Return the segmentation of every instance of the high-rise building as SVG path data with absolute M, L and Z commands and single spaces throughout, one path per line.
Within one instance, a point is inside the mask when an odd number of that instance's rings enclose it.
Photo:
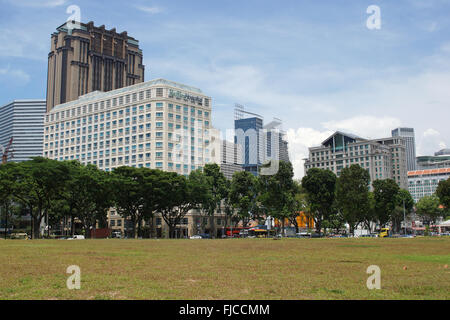
M 235 120 L 235 143 L 241 146 L 242 150 L 242 157 L 241 162 L 244 169 L 245 170 L 257 175 L 259 166 L 263 163 L 263 137 L 262 133 L 263 125 L 263 118 L 257 115 L 249 118 Z
M 7 161 L 19 162 L 28 160 L 32 157 L 43 156 L 44 119 L 46 108 L 46 100 L 15 100 L 7 104 L 0 107 L 0 153 L 3 153 L 3 149 L 7 147 L 12 137 L 13 138 Z
M 129 36 L 126 31 L 117 34 L 115 28 L 107 30 L 104 25 L 96 27 L 92 21 L 86 24 L 77 22 L 67 22 L 57 28 L 56 32 L 51 35 L 51 48 L 48 57 L 47 104 L 47 111 L 51 110 L 54 106 L 75 100 L 81 96 L 94 91 L 108 91 L 139 83 L 144 81 L 144 69 L 142 51 L 137 40 Z
M 289 161 L 288 148 L 287 140 L 285 142 L 285 133 L 280 129 L 281 125 L 281 120 L 275 118 L 274 120 L 266 125 L 264 125 L 263 117 L 257 114 L 245 111 L 243 106 L 237 105 L 235 111 L 236 116 L 235 123 L 235 143 L 241 146 L 242 152 L 242 159 L 240 162 L 245 170 L 257 175 L 259 174 L 259 169 L 261 165 L 270 160 Z M 249 117 L 244 117 L 245 114 Z
M 241 146 L 232 142 L 224 140 L 221 140 L 222 145 L 221 146 L 221 156 L 220 167 L 222 172 L 226 178 L 231 180 L 234 173 L 239 172 L 244 170 L 241 163 L 242 159 L 242 153 Z
M 406 143 L 407 170 L 409 171 L 416 170 L 416 155 L 415 138 L 414 129 L 412 128 L 397 128 L 392 130 L 392 137 L 396 137 L 399 136 L 404 138 Z
M 316 168 L 327 169 L 339 176 L 343 168 L 356 164 L 368 170 L 371 181 L 390 178 L 396 181 L 401 188 L 407 189 L 406 150 L 405 139 L 401 137 L 369 140 L 357 136 L 338 131 L 322 142 L 321 146 L 309 148 L 309 158 L 305 159 L 305 172 L 312 168 Z
M 96 164 L 100 169 L 108 171 L 119 166 L 147 167 L 187 174 L 211 161 L 210 139 L 211 117 L 211 98 L 207 96 L 199 89 L 163 79 L 158 79 L 106 92 L 93 92 L 83 96 L 76 100 L 56 106 L 46 115 L 45 126 L 44 156 L 55 160 L 78 160 L 82 163 Z

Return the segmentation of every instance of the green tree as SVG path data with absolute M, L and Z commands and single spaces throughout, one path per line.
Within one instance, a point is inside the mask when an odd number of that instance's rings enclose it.
M 62 192 L 64 203 L 53 202 L 55 214 L 59 214 L 61 219 L 67 216 L 71 216 L 72 228 L 71 232 L 73 236 L 74 231 L 75 217 L 81 221 L 86 237 L 90 237 L 92 235 L 90 231 L 95 229 L 98 221 L 100 227 L 106 227 L 107 211 L 113 204 L 113 195 L 110 178 L 109 174 L 97 168 L 95 165 L 89 164 L 85 166 L 76 161 L 63 162 L 67 167 L 70 173 L 70 177 L 65 186 L 65 190 Z
M 206 201 L 202 204 L 207 211 L 210 218 L 211 236 L 214 238 L 216 234 L 215 221 L 215 212 L 220 208 L 222 200 L 226 198 L 228 190 L 227 189 L 227 180 L 224 175 L 221 171 L 219 165 L 214 163 L 212 164 L 206 164 L 203 169 L 204 174 L 207 180 L 209 191 L 208 193 L 209 197 L 205 197 Z
M 14 179 L 11 168 L 12 164 L 8 163 L 0 166 L 0 211 L 2 214 L 0 217 L 0 221 L 2 218 L 4 219 L 5 237 L 6 238 L 8 228 L 11 224 L 13 207 L 14 207 L 13 197 L 14 185 Z
M 230 196 L 231 185 L 231 181 L 230 180 L 226 180 L 226 187 L 227 191 L 225 197 L 223 201 L 224 205 L 225 221 L 225 227 L 228 227 L 228 220 L 231 226 L 232 224 L 233 226 L 233 220 L 235 211 L 233 207 Z
M 362 223 L 365 229 L 370 230 L 372 233 L 372 224 L 376 222 L 377 222 L 378 219 L 376 213 L 376 208 L 375 196 L 373 192 L 369 192 L 368 195 L 368 209 L 363 213 L 362 218 Z
M 447 215 L 450 211 L 450 177 L 449 179 L 442 181 L 439 182 L 436 192 L 436 194 L 439 198 L 440 199 L 440 203 L 444 206 L 447 213 Z
M 441 209 L 439 208 L 440 204 L 439 198 L 435 194 L 430 196 L 425 196 L 420 199 L 416 204 L 416 211 L 419 216 L 423 219 L 425 224 L 429 226 L 430 225 L 434 224 L 437 220 L 443 213 Z
M 150 222 L 149 227 L 149 236 L 153 238 L 153 229 L 154 231 L 153 221 L 154 215 L 158 208 L 158 207 L 162 193 L 160 189 L 160 181 L 163 175 L 163 171 L 155 169 L 142 168 L 141 170 L 143 179 L 141 186 L 144 197 L 143 199 L 142 214 L 144 220 Z M 140 223 L 139 226 L 140 229 Z
M 393 230 L 399 234 L 401 226 L 401 221 L 403 221 L 405 216 L 407 217 L 411 212 L 414 206 L 414 201 L 408 190 L 400 189 L 397 195 L 396 207 L 392 214 L 391 219 L 393 226 Z
M 160 194 L 158 204 L 158 209 L 169 228 L 169 238 L 176 238 L 176 227 L 190 210 L 199 208 L 201 203 L 205 202 L 205 198 L 209 191 L 208 185 L 199 182 L 199 176 L 201 175 L 201 171 L 197 170 L 192 171 L 188 177 L 171 172 L 164 172 L 160 181 L 160 186 L 159 190 Z
M 369 191 L 370 177 L 368 171 L 357 165 L 352 165 L 349 167 L 342 169 L 340 177 L 337 180 L 336 192 L 337 204 L 342 213 L 343 219 L 348 223 L 350 234 L 354 234 L 354 230 L 363 220 L 364 215 L 369 209 Z
M 53 201 L 62 198 L 61 194 L 65 184 L 69 177 L 69 173 L 67 167 L 64 163 L 55 160 L 51 160 L 40 157 L 36 157 L 29 161 L 22 162 L 17 164 L 12 167 L 15 182 L 14 186 L 13 195 L 23 206 L 27 207 L 32 218 L 32 238 L 39 238 L 40 226 L 43 218 L 46 216 L 48 221 L 48 214 L 52 212 L 50 209 Z
M 285 220 L 290 218 L 296 211 L 296 207 L 295 196 L 298 190 L 296 185 L 294 183 L 293 176 L 294 176 L 292 164 L 289 162 L 279 161 L 278 171 L 273 175 L 260 175 L 258 178 L 258 182 L 260 191 L 259 200 L 269 214 L 280 221 L 282 226 L 282 234 L 285 235 Z M 297 219 L 290 219 L 290 222 Z
M 246 226 L 251 218 L 251 212 L 255 204 L 258 193 L 257 192 L 257 180 L 255 176 L 249 172 L 245 171 L 235 172 L 233 175 L 230 188 L 230 200 L 236 210 L 239 220 L 243 220 L 243 225 Z
M 190 177 L 190 181 L 198 185 L 202 185 L 206 187 L 207 192 L 203 196 L 199 205 L 197 209 L 200 214 L 197 218 L 200 219 L 199 224 L 197 222 L 195 225 L 197 235 L 201 231 L 203 233 L 206 232 L 205 228 L 208 220 L 204 218 L 210 217 L 211 207 L 214 207 L 214 197 L 212 193 L 212 177 L 207 177 L 204 171 L 200 169 L 198 169 L 191 172 Z
M 144 208 L 146 195 L 143 189 L 143 184 L 144 178 L 143 171 L 137 168 L 123 166 L 118 168 L 114 169 L 112 176 L 114 197 L 114 203 L 118 212 L 123 218 L 131 220 L 132 226 L 132 237 L 137 238 L 138 236 L 140 224 L 144 217 Z M 165 195 L 168 196 L 170 192 Z
M 377 218 L 381 226 L 385 226 L 391 219 L 398 201 L 397 196 L 400 189 L 396 182 L 391 179 L 385 179 L 383 180 L 377 180 L 373 181 L 374 194 L 375 202 L 375 210 Z
M 308 203 L 311 211 L 310 213 L 314 220 L 317 233 L 321 234 L 322 225 L 323 221 L 327 219 L 333 211 L 333 207 L 335 199 L 336 176 L 332 171 L 316 168 L 308 169 L 306 176 L 303 177 L 302 181 L 302 185 L 307 194 Z

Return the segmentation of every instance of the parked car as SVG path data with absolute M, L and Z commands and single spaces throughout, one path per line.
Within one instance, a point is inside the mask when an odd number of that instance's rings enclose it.
M 297 232 L 296 237 L 303 238 L 308 238 L 310 237 L 310 233 L 304 232 L 300 232 L 302 233 L 298 233 Z
M 27 233 L 11 233 L 10 236 L 11 239 L 23 239 L 27 240 L 28 238 L 28 237 Z
M 85 236 L 83 235 L 74 235 L 73 238 L 69 238 L 66 240 L 84 240 L 85 238 Z
M 310 238 L 320 238 L 324 235 L 321 235 L 317 233 L 312 233 L 310 236 Z

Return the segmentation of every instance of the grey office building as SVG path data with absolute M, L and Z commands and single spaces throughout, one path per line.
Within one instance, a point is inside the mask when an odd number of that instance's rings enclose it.
M 408 187 L 406 166 L 406 146 L 405 139 L 401 137 L 376 139 L 371 140 L 359 137 L 355 135 L 337 131 L 318 146 L 309 148 L 309 158 L 305 158 L 305 172 L 312 168 L 326 169 L 331 171 L 340 176 L 342 169 L 350 166 L 356 164 L 367 170 L 370 176 L 370 181 L 372 182 L 378 179 L 394 179 L 400 187 L 404 189 Z
M 406 151 L 407 165 L 407 169 L 408 171 L 412 171 L 416 170 L 416 157 L 415 138 L 414 129 L 412 128 L 397 128 L 393 130 L 392 131 L 392 137 L 395 137 L 399 136 L 404 138 L 406 143 Z
M 46 100 L 15 100 L 5 105 L 0 106 L 0 149 L 1 153 L 9 143 L 12 137 L 13 141 L 8 156 L 8 161 L 19 162 L 29 160 L 31 157 L 42 156 L 43 152 L 44 118 L 46 110 Z

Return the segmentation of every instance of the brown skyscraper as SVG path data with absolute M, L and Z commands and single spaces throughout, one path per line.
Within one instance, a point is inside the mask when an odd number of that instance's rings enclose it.
M 137 40 L 128 36 L 127 32 L 117 33 L 115 29 L 106 30 L 104 25 L 95 28 L 93 21 L 86 24 L 73 22 L 69 26 L 67 22 L 58 28 L 56 32 L 51 35 L 51 50 L 48 56 L 47 108 L 47 112 L 56 105 L 75 100 L 80 96 L 93 91 L 108 91 L 139 83 L 144 81 L 144 69 L 142 51 Z

